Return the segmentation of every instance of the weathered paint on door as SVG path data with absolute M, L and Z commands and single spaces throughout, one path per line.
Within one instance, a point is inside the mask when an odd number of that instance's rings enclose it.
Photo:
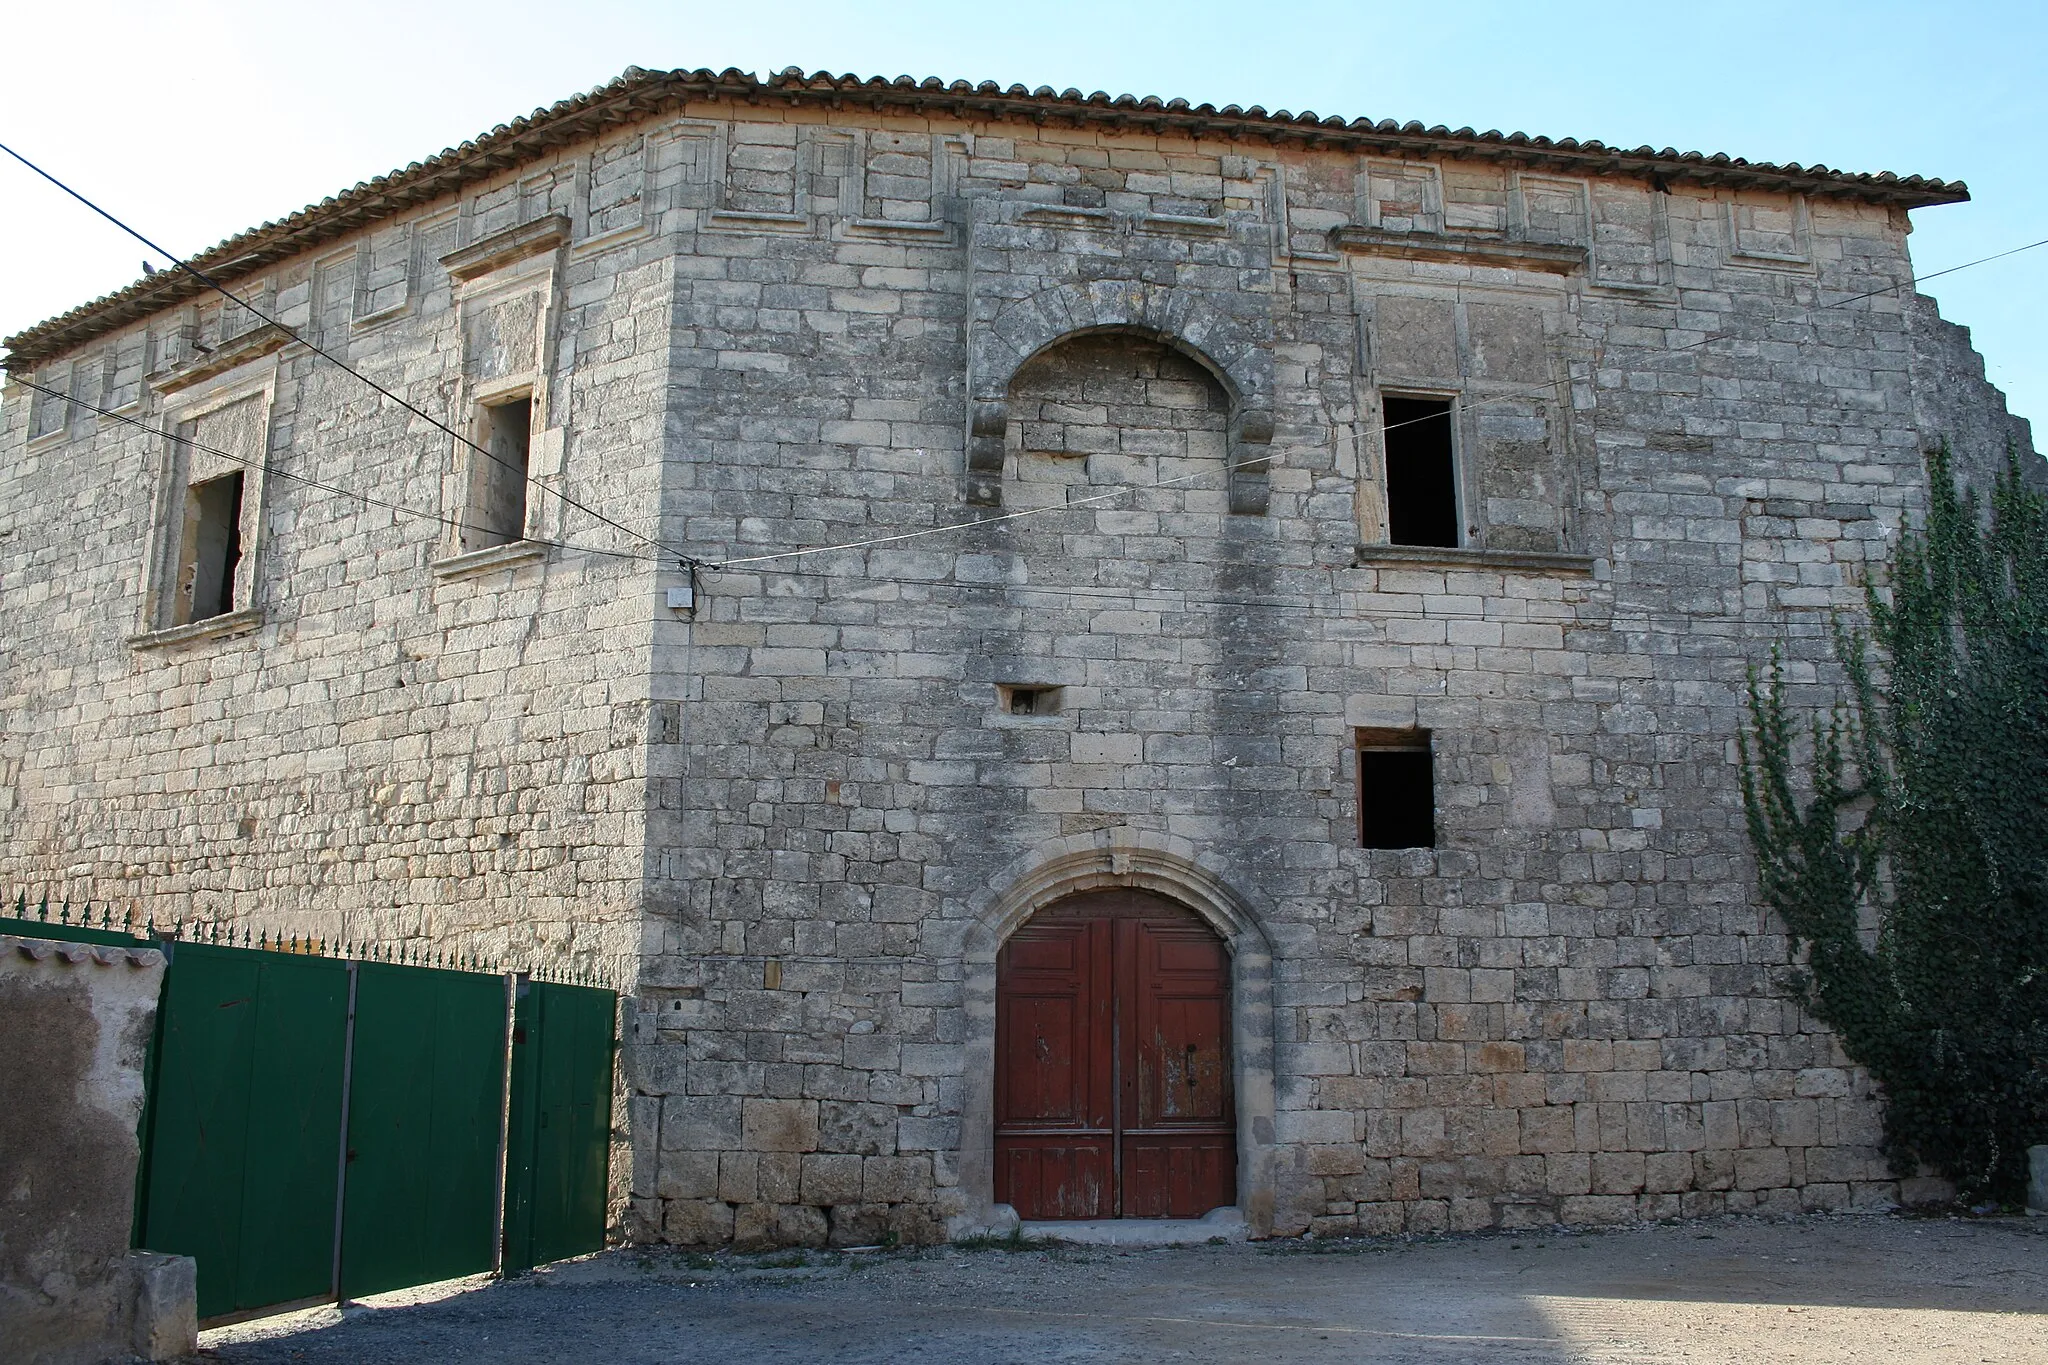
M 1079 895 L 1048 908 L 1012 936 L 999 955 L 997 996 L 996 1197 L 1029 1219 L 1197 1217 L 1235 1200 L 1235 1110 L 1230 1053 L 1229 960 L 1224 944 L 1193 914 L 1161 898 L 1133 890 Z

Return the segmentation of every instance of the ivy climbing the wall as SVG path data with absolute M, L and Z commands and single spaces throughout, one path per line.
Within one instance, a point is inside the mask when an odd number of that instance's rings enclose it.
M 1931 502 L 1925 532 L 1903 535 L 1892 557 L 1888 591 L 1869 590 L 1870 634 L 1838 629 L 1834 648 L 1847 676 L 1847 703 L 1804 725 L 1787 702 L 1780 658 L 1750 680 L 1751 731 L 1743 739 L 1742 791 L 1763 894 L 1807 952 L 1806 1002 L 1884 1087 L 1886 1152 L 1902 1175 L 1923 1164 L 1952 1178 L 1966 1197 L 2016 1203 L 2025 1184 L 2026 1146 L 2048 1142 L 2048 499 L 2023 485 L 2015 459 L 1995 485 L 1987 528 L 1975 492 L 1958 492 L 1946 449 L 1931 458 Z

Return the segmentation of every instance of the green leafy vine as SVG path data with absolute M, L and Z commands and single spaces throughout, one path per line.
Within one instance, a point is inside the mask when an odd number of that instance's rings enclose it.
M 2026 1179 L 2026 1146 L 2048 1142 L 2048 498 L 2023 485 L 2015 457 L 1992 491 L 1988 528 L 1974 492 L 1958 491 L 1946 448 L 1930 458 L 1930 509 L 1924 532 L 1903 534 L 1892 556 L 1889 593 L 1868 589 L 1869 635 L 1837 627 L 1834 651 L 1847 676 L 1847 701 L 1803 724 L 1787 700 L 1781 654 L 1749 678 L 1750 729 L 1742 741 L 1741 788 L 1763 896 L 1807 952 L 1806 1004 L 1884 1087 L 1886 1152 L 1901 1174 L 1923 1164 L 1952 1178 L 1966 1197 L 2016 1202 Z

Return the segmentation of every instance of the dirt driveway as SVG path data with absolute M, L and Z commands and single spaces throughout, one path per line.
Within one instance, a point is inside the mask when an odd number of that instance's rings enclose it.
M 2048 1219 L 1969 1222 L 1865 1216 L 1766 1222 L 1723 1220 L 1587 1234 L 1556 1233 L 1334 1243 L 1292 1242 L 1149 1251 L 1059 1247 L 700 1257 L 614 1252 L 500 1284 L 476 1283 L 207 1332 L 205 1352 L 222 1363 L 540 1362 L 546 1365 L 795 1362 L 1173 1362 L 1281 1365 L 1296 1361 L 1481 1362 L 2048 1362 Z

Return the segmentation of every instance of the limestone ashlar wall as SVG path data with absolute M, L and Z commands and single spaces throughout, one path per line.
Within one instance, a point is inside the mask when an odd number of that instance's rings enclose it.
M 1893 1197 L 1868 1079 L 1793 1001 L 1787 939 L 1755 900 L 1734 775 L 1745 669 L 1783 638 L 1795 682 L 1832 697 L 1824 631 L 1924 495 L 1909 336 L 1896 292 L 1817 312 L 1815 306 L 1909 281 L 1904 218 L 1882 208 L 1415 164 L 1063 129 L 837 123 L 751 110 L 712 151 L 704 211 L 679 240 L 663 525 L 718 562 L 693 621 L 656 626 L 653 695 L 676 719 L 653 749 L 648 942 L 629 1046 L 635 1235 L 688 1243 L 916 1240 L 987 1217 L 989 934 L 1030 910 L 1034 869 L 1078 859 L 1098 881 L 1190 886 L 1241 913 L 1240 966 L 1270 961 L 1269 1113 L 1247 1130 L 1243 1196 L 1260 1232 L 1422 1230 L 1867 1203 Z M 1380 549 L 1380 390 L 1455 398 L 1468 546 L 1438 553 Z M 934 208 L 895 226 L 781 200 L 757 223 L 712 207 L 747 147 L 749 177 L 797 167 L 848 185 L 862 157 L 929 155 Z M 1361 726 L 1426 728 L 1436 749 L 1438 848 L 1360 850 L 1351 737 Z M 1053 715 L 1002 715 L 1000 684 L 1062 687 Z M 1264 458 L 1264 490 L 1241 498 L 1225 466 Z M 853 549 L 765 560 L 790 549 L 903 536 Z
M 533 489 L 528 535 L 595 549 L 510 546 L 465 556 L 458 538 L 467 467 L 455 441 L 310 351 L 217 299 L 166 314 L 34 376 L 141 422 L 147 431 L 12 387 L 0 412 L 0 632 L 10 641 L 0 713 L 0 878 L 7 886 L 169 919 L 202 916 L 268 928 L 580 966 L 629 964 L 642 870 L 648 619 L 654 608 L 658 566 L 635 540 Z M 468 433 L 475 402 L 524 384 L 535 401 L 531 469 L 547 485 L 644 534 L 655 526 L 670 280 L 644 141 L 635 133 L 532 165 L 236 286 L 291 328 L 425 411 Z M 171 491 L 185 478 L 244 469 L 243 564 L 235 614 L 185 630 L 157 630 Z M 182 450 L 163 431 L 182 431 L 247 463 Z

